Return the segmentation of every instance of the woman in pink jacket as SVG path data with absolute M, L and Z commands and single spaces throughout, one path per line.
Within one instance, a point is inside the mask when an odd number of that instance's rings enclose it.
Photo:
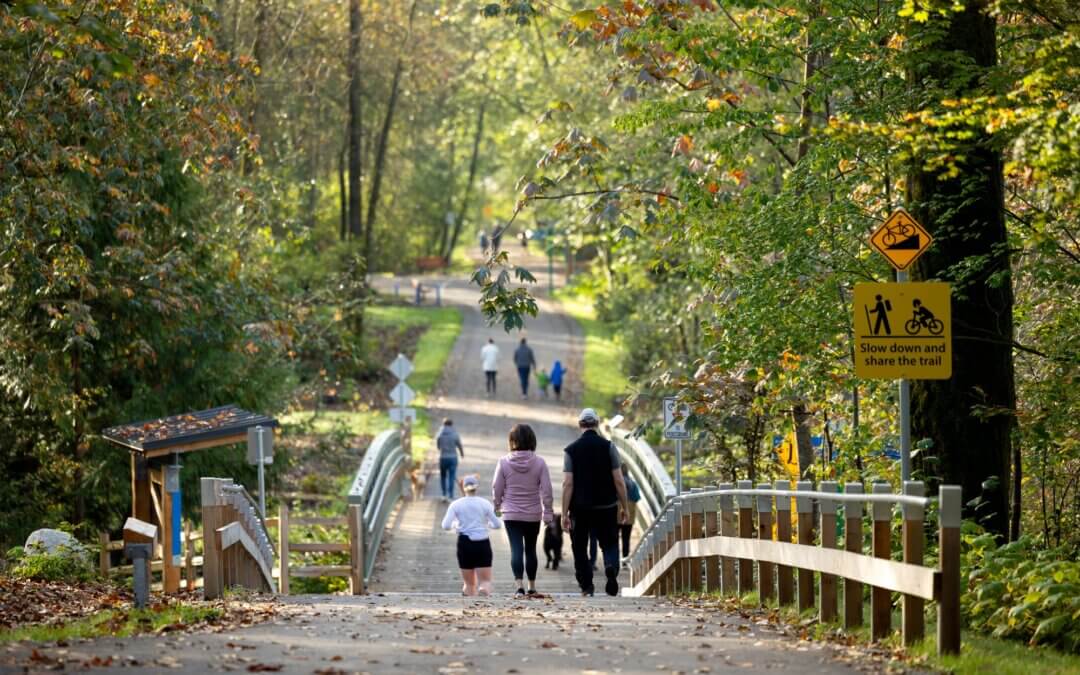
M 536 446 L 535 434 L 529 425 L 517 424 L 509 432 L 509 453 L 498 461 L 493 484 L 493 501 L 496 512 L 501 512 L 511 549 L 511 568 L 518 587 L 516 593 L 518 597 L 536 595 L 535 580 L 538 566 L 536 548 L 541 522 L 549 523 L 553 520 L 551 480 L 546 462 L 535 454 Z M 524 576 L 528 581 L 527 591 L 523 583 Z

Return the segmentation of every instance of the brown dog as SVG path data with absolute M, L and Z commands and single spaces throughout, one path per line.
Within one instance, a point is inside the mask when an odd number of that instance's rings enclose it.
M 409 472 L 409 476 L 412 492 L 412 498 L 415 502 L 421 500 L 427 484 L 427 473 L 423 471 L 423 467 L 417 466 Z

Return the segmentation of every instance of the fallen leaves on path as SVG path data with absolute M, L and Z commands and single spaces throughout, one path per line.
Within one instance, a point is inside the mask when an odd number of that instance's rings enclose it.
M 53 625 L 84 617 L 104 609 L 110 609 L 130 603 L 130 594 L 109 583 L 88 583 L 72 584 L 61 582 L 34 581 L 0 576 L 0 628 L 11 628 L 24 625 L 37 624 Z

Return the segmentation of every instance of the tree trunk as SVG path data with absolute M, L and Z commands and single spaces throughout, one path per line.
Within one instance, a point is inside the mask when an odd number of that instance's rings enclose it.
M 341 148 L 338 155 L 338 163 L 337 167 L 339 194 L 339 215 L 340 219 L 339 230 L 339 237 L 341 241 L 345 241 L 348 237 L 349 228 L 348 187 L 346 181 L 346 160 L 348 148 L 348 138 Z
M 230 35 L 228 11 L 230 3 L 226 0 L 216 0 L 215 7 L 215 11 L 218 19 L 217 34 L 218 48 L 223 51 L 228 52 L 232 50 L 232 43 L 230 39 Z
M 466 184 L 464 188 L 460 209 L 455 220 L 453 232 L 448 245 L 443 254 L 443 258 L 448 261 L 451 259 L 453 251 L 457 244 L 464 222 L 471 190 L 477 169 L 479 148 L 482 137 L 486 102 L 481 103 L 478 113 L 476 131 L 474 137 L 472 152 Z
M 347 192 L 348 208 L 348 232 L 354 239 L 358 239 L 363 235 L 362 206 L 362 171 L 361 138 L 363 130 L 360 65 L 360 41 L 362 22 L 360 0 L 349 0 L 349 28 L 348 67 L 349 77 L 348 98 L 349 120 L 347 133 L 348 143 L 348 188 Z
M 962 485 L 964 504 L 979 498 L 984 503 L 976 509 L 968 508 L 965 516 L 978 519 L 989 531 L 1003 537 L 1008 533 L 1009 517 L 1008 491 L 1015 398 L 1013 355 L 1013 298 L 1006 228 L 1004 223 L 1002 157 L 984 134 L 978 133 L 954 154 L 964 157 L 959 177 L 943 178 L 940 171 L 927 171 L 919 160 L 912 166 L 907 195 L 910 210 L 935 237 L 935 244 L 919 260 L 912 276 L 917 280 L 942 279 L 953 283 L 953 377 L 948 380 L 917 380 L 912 382 L 912 416 L 914 437 L 932 439 L 942 482 Z M 946 18 L 930 20 L 948 22 L 945 26 L 928 25 L 925 34 L 915 34 L 917 52 L 912 61 L 919 64 L 911 76 L 917 102 L 983 95 L 982 80 L 996 63 L 995 19 L 988 12 L 988 0 L 975 0 Z M 923 470 L 934 471 L 935 467 L 923 465 Z
M 260 147 L 270 138 L 266 101 L 267 95 L 263 83 L 267 77 L 267 71 L 270 61 L 269 0 L 257 0 L 254 20 L 255 24 L 255 39 L 253 47 L 253 56 L 259 68 L 259 73 L 256 80 L 256 97 L 251 117 L 251 128 L 258 135 Z M 253 171 L 257 164 L 253 162 L 249 164 Z
M 792 409 L 792 417 L 795 433 L 796 446 L 799 463 L 800 476 L 806 479 L 810 474 L 814 460 L 814 452 L 812 443 L 811 424 L 813 420 L 813 415 L 809 413 L 804 403 L 795 403 Z
M 367 220 L 364 235 L 364 260 L 370 265 L 373 253 L 373 234 L 385 163 L 386 153 L 400 89 L 400 83 L 404 65 L 404 57 L 411 42 L 412 25 L 417 7 L 417 0 L 413 0 L 409 14 L 409 36 L 397 58 L 385 115 L 378 139 L 372 174 L 372 183 L 368 203 Z
M 447 219 L 453 215 L 453 198 L 455 183 L 455 155 L 456 145 L 453 139 L 451 139 L 448 156 L 448 162 L 446 202 L 443 216 L 439 222 L 439 235 L 435 254 L 443 257 L 449 241 L 451 228 L 453 224 Z M 444 258 L 449 264 L 449 257 Z
M 805 45 L 804 83 L 801 100 L 799 123 L 800 137 L 797 149 L 797 159 L 802 160 L 808 152 L 812 120 L 812 92 L 810 86 L 810 82 L 816 72 L 817 56 L 815 47 L 812 22 L 817 18 L 820 12 L 820 5 L 816 1 L 809 4 L 808 12 Z

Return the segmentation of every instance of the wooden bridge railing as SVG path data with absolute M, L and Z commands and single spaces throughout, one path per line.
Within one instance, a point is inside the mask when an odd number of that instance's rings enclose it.
M 777 598 L 781 604 L 796 604 L 800 611 L 813 608 L 820 593 L 819 612 L 822 623 L 838 620 L 838 580 L 844 579 L 844 626 L 849 629 L 863 625 L 863 585 L 871 586 L 871 636 L 877 640 L 891 633 L 892 592 L 902 593 L 902 632 L 905 646 L 924 638 L 924 601 L 938 602 L 937 641 L 940 653 L 958 653 L 960 648 L 960 552 L 961 488 L 941 485 L 938 500 L 938 568 L 924 567 L 925 509 L 930 503 L 921 482 L 906 482 L 903 494 L 893 494 L 888 483 L 875 483 L 871 494 L 863 494 L 863 484 L 848 483 L 841 494 L 836 482 L 823 482 L 817 492 L 811 482 L 799 482 L 795 491 L 786 480 L 754 487 L 750 481 L 720 484 L 717 489 L 693 491 L 668 502 L 642 537 L 630 560 L 631 586 L 623 591 L 628 596 L 659 595 L 702 590 L 742 594 L 757 590 L 762 605 Z M 903 508 L 903 562 L 892 560 L 891 541 L 892 507 L 897 504 Z M 863 507 L 872 505 L 871 555 L 863 554 Z M 838 546 L 838 507 L 843 509 L 844 543 Z M 792 522 L 796 524 L 797 543 L 792 542 Z M 797 517 L 791 516 L 793 500 Z
M 275 556 L 267 529 L 252 498 L 243 487 L 234 483 L 231 479 L 213 478 L 201 478 L 201 488 L 204 552 L 203 562 L 204 582 L 204 597 L 208 599 L 221 598 L 227 588 L 238 586 L 258 591 L 277 592 L 272 573 Z

